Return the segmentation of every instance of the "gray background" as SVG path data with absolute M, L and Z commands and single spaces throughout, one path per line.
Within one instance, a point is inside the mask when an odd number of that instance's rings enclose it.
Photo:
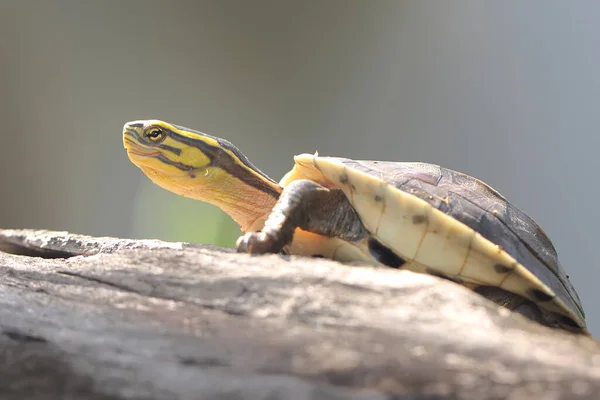
M 276 179 L 291 167 L 293 154 L 318 150 L 320 154 L 372 159 L 433 162 L 474 175 L 491 184 L 538 221 L 554 241 L 562 262 L 582 298 L 592 332 L 600 334 L 598 246 L 598 130 L 600 126 L 600 2 L 593 1 L 362 1 L 50 1 L 0 1 L 0 111 L 2 130 L 0 165 L 1 200 L 0 227 L 43 228 L 97 235 L 158 238 L 233 245 L 236 225 L 213 207 L 179 197 L 154 186 L 128 161 L 121 140 L 122 123 L 132 119 L 159 118 L 226 138 L 237 144 L 255 164 Z

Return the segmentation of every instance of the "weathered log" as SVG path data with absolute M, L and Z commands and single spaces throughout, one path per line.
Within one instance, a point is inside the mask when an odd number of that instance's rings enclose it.
M 327 260 L 277 256 L 250 256 L 208 246 L 92 237 L 47 231 L 3 230 L 0 235 L 0 275 L 0 399 L 496 399 L 600 399 L 600 346 L 592 338 L 543 327 L 512 313 L 455 284 L 439 278 L 390 269 L 344 265 Z

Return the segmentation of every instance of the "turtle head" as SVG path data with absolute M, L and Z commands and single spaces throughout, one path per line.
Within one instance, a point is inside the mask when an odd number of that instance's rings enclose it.
M 262 228 L 262 217 L 268 213 L 278 198 L 281 190 L 278 184 L 251 164 L 243 154 L 232 144 L 225 140 L 183 127 L 158 120 L 137 120 L 125 124 L 123 130 L 123 141 L 130 160 L 137 166 L 156 184 L 170 191 L 183 196 L 208 202 L 220 207 L 239 223 L 243 231 Z

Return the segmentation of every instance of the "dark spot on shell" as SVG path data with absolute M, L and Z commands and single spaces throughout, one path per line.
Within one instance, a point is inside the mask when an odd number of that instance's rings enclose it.
M 356 191 L 356 186 L 354 184 L 350 184 L 350 187 L 352 191 Z
M 501 274 L 505 274 L 511 271 L 513 269 L 505 265 L 498 263 L 494 265 L 494 269 L 496 273 Z
M 370 238 L 368 241 L 368 246 L 370 254 L 378 261 L 383 264 L 389 267 L 394 268 L 400 268 L 406 261 L 396 254 L 389 248 L 374 238 Z
M 541 290 L 537 289 L 532 289 L 530 290 L 529 291 L 529 296 L 530 296 L 535 300 L 541 302 L 546 302 L 550 301 L 555 297 L 553 296 L 548 294 Z
M 573 329 L 581 330 L 581 328 L 579 324 L 571 318 L 567 316 L 559 315 L 561 316 L 558 316 L 559 323 Z
M 427 217 L 424 215 L 413 215 L 412 219 L 412 223 L 415 224 L 422 224 L 426 222 L 427 221 Z
M 425 270 L 426 273 L 440 278 L 452 281 L 459 284 L 463 284 L 464 282 L 462 279 L 456 276 L 451 276 L 438 271 L 428 267 Z
M 343 184 L 347 184 L 348 182 L 348 177 L 346 173 L 342 173 L 340 176 L 340 182 Z
M 188 174 L 190 178 L 195 178 L 196 176 L 197 175 L 193 172 L 191 170 Z
M 313 254 L 312 257 L 317 258 L 327 258 L 323 255 L 319 254 Z
M 379 202 L 383 200 L 383 198 L 381 196 L 377 195 L 376 194 L 374 198 L 376 202 Z

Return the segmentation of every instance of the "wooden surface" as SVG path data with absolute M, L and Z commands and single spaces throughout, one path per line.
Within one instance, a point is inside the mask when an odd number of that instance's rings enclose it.
M 62 232 L 0 230 L 0 251 L 0 271 L 0 399 L 478 399 L 600 399 L 600 347 L 593 339 L 538 326 L 497 306 L 458 285 L 434 277 L 393 270 L 343 265 L 325 260 L 276 256 L 248 256 L 212 247 L 187 244 L 86 237 Z

